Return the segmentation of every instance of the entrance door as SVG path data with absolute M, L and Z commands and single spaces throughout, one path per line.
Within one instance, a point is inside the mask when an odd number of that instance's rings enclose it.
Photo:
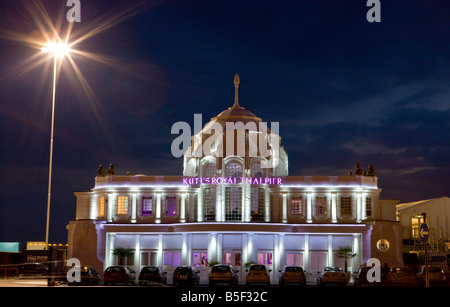
M 200 272 L 199 274 L 200 278 L 200 283 L 207 283 L 208 281 L 208 258 L 207 251 L 205 250 L 194 250 L 192 256 L 192 265 L 195 269 L 196 270 Z
M 259 250 L 257 253 L 257 264 L 261 264 L 265 265 L 271 281 L 273 281 L 274 272 L 273 271 L 273 251 L 271 250 L 264 250 L 266 251 Z
M 223 263 L 232 265 L 236 271 L 240 271 L 237 274 L 239 279 L 237 280 L 240 282 L 242 278 L 242 273 L 243 267 L 242 269 L 241 254 L 241 250 L 225 250 L 223 254 Z
M 327 252 L 310 252 L 309 257 L 310 255 L 310 268 L 308 273 L 307 274 L 307 282 L 310 283 L 317 283 L 317 278 L 319 274 L 323 267 L 327 266 Z
M 181 251 L 173 250 L 175 251 L 164 251 L 164 263 L 163 268 L 166 273 L 167 271 L 167 283 L 172 285 L 173 281 L 173 273 L 176 267 L 181 265 Z
M 320 272 L 324 266 L 325 267 L 327 264 L 327 252 L 310 252 L 310 272 Z

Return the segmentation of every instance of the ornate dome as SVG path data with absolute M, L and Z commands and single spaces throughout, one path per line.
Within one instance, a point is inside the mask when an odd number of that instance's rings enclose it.
M 241 168 L 251 175 L 251 168 L 256 169 L 255 164 L 260 164 L 259 169 L 264 168 L 263 176 L 279 176 L 287 175 L 287 155 L 280 143 L 280 138 L 278 134 L 272 132 L 266 124 L 252 112 L 239 105 L 238 97 L 239 77 L 236 73 L 234 80 L 235 86 L 235 104 L 211 119 L 198 134 L 191 136 L 191 145 L 184 155 L 184 169 L 183 174 L 186 176 L 204 176 L 205 171 L 201 170 L 209 166 L 208 173 L 221 176 L 224 165 L 232 161 L 241 165 Z M 212 172 L 212 168 L 211 164 L 215 166 L 216 172 Z

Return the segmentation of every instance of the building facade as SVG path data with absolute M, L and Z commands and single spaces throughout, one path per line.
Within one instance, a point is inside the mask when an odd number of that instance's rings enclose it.
M 370 258 L 378 258 L 382 264 L 402 265 L 401 224 L 395 220 L 395 205 L 380 199 L 380 189 L 374 172 L 356 169 L 354 174 L 343 176 L 292 176 L 288 174 L 288 157 L 273 126 L 269 129 L 266 123 L 238 104 L 238 91 L 239 79 L 235 77 L 236 95 L 234 105 L 213 118 L 198 134 L 192 136 L 190 145 L 184 155 L 183 176 L 116 175 L 111 169 L 107 175 L 99 171 L 93 188 L 88 191 L 76 192 L 76 218 L 68 224 L 68 256 L 78 258 L 83 265 L 91 265 L 101 271 L 119 261 L 112 251 L 118 247 L 132 249 L 124 263 L 138 272 L 144 265 L 160 265 L 168 272 L 169 282 L 173 271 L 178 265 L 193 265 L 200 271 L 201 283 L 208 283 L 208 262 L 230 263 L 239 271 L 240 283 L 245 282 L 245 266 L 250 263 L 265 264 L 271 271 L 271 283 L 278 283 L 279 271 L 284 265 L 301 265 L 307 273 L 317 273 L 324 265 L 344 266 L 343 259 L 338 257 L 338 250 L 348 246 L 356 256 L 347 260 L 349 271 L 355 271 Z
M 407 203 L 401 203 L 396 206 L 397 214 L 397 219 L 403 227 L 402 235 L 404 252 L 423 251 L 424 248 L 419 236 L 419 229 L 421 224 L 425 222 L 424 217 L 421 213 L 426 213 L 426 222 L 429 228 L 429 251 L 436 252 L 449 253 L 450 239 L 449 235 L 450 231 L 450 198 L 446 197 L 436 198 Z

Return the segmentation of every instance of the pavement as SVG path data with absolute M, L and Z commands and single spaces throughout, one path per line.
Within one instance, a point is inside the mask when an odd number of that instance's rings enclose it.
M 47 287 L 47 279 L 22 279 L 12 278 L 8 278 L 6 279 L 0 279 L 0 287 Z

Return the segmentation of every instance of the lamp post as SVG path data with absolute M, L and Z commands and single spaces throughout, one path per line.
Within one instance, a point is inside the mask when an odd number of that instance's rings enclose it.
M 57 43 L 51 42 L 45 45 L 42 49 L 43 52 L 51 54 L 53 58 L 53 79 L 52 102 L 51 129 L 50 146 L 49 171 L 48 187 L 47 208 L 45 248 L 48 249 L 49 226 L 50 212 L 51 191 L 52 173 L 53 147 L 54 126 L 55 104 L 56 85 L 57 73 L 57 59 L 62 58 L 66 55 L 68 55 L 70 50 L 67 44 L 61 42 Z

